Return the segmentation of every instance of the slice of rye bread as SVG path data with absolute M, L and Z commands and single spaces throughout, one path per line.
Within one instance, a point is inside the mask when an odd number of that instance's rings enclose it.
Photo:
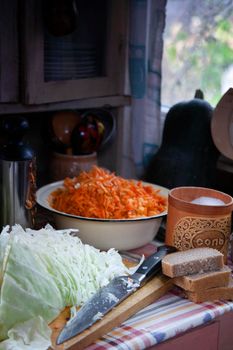
M 224 267 L 224 257 L 222 253 L 215 249 L 203 247 L 204 248 L 195 248 L 183 251 L 176 252 L 166 255 L 162 260 L 162 273 L 170 277 L 175 277 L 188 275 L 193 274 L 219 270 Z
M 198 292 L 194 292 L 186 291 L 185 293 L 188 299 L 191 301 L 198 303 L 207 301 L 224 300 L 233 300 L 233 280 L 231 277 L 228 285 L 229 286 L 212 288 L 200 290 Z
M 231 274 L 231 270 L 226 264 L 223 268 L 218 271 L 205 272 L 201 274 L 200 273 L 192 275 L 183 276 L 177 277 L 174 278 L 173 283 L 178 286 L 187 291 L 190 291 L 197 292 L 201 289 L 205 289 L 224 286 L 227 286 L 229 282 Z

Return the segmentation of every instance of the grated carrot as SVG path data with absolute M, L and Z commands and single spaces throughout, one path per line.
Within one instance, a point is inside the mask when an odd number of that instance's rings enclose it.
M 50 204 L 56 210 L 79 216 L 95 218 L 114 219 L 125 219 L 151 216 L 156 215 L 167 209 L 167 199 L 159 194 L 159 190 L 155 190 L 152 186 L 143 184 L 141 181 L 129 180 L 125 179 L 95 165 L 89 172 L 82 171 L 77 177 L 71 178 L 66 178 L 63 183 L 64 188 L 60 188 L 51 193 L 49 198 Z

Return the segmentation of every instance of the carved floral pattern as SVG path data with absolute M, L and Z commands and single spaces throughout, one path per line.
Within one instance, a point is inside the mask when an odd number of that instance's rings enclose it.
M 214 237 L 219 236 L 220 245 L 223 247 L 229 235 L 231 225 L 231 221 L 229 216 L 220 218 L 211 218 L 187 217 L 181 218 L 177 223 L 174 228 L 174 243 L 173 243 L 178 250 L 186 250 L 195 247 L 194 242 L 198 236 L 205 235 L 205 238 L 208 242 L 211 248 L 211 241 Z

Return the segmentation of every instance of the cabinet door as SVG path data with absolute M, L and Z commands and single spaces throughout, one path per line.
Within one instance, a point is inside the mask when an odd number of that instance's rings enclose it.
M 23 19 L 21 26 L 23 31 L 22 40 L 22 59 L 24 70 L 23 74 L 22 95 L 24 104 L 36 104 L 47 103 L 108 96 L 120 95 L 123 93 L 126 52 L 128 5 L 128 0 L 101 0 L 102 6 L 106 5 L 105 28 L 103 38 L 101 38 L 103 46 L 101 61 L 102 71 L 92 74 L 90 65 L 87 67 L 89 70 L 86 75 L 82 76 L 85 69 L 79 70 L 76 76 L 68 76 L 70 60 L 65 61 L 63 67 L 66 73 L 63 77 L 62 68 L 58 69 L 56 78 L 56 59 L 60 60 L 62 49 L 59 45 L 59 38 L 54 38 L 53 43 L 58 42 L 58 53 L 56 57 L 56 47 L 51 56 L 46 55 L 47 44 L 46 39 L 44 16 L 44 9 L 42 5 L 43 1 L 26 0 L 23 2 Z M 84 15 L 79 9 L 80 1 L 76 0 L 77 7 L 80 18 L 78 18 L 77 22 L 81 21 L 80 28 L 78 23 L 77 32 L 79 36 L 79 29 L 84 31 L 82 25 L 85 24 L 85 13 L 88 18 L 88 13 L 84 11 Z M 82 62 L 87 62 L 91 57 L 91 53 L 85 57 L 84 52 L 85 46 L 73 47 L 74 52 L 82 49 Z M 92 5 L 95 6 L 99 1 L 87 0 L 84 2 L 93 11 Z M 87 30 L 94 30 L 88 26 Z M 68 45 L 68 54 L 71 47 Z M 85 44 L 84 38 L 81 44 Z M 77 61 L 80 60 L 77 53 Z M 66 60 L 66 52 L 64 56 Z

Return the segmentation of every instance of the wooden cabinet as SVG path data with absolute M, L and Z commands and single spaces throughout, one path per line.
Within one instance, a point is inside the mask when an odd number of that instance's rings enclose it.
M 74 49 L 86 49 L 85 44 L 95 44 L 94 48 L 101 52 L 100 62 L 96 71 L 89 70 L 89 74 L 69 75 L 63 76 L 59 66 L 59 76 L 54 75 L 53 67 L 56 67 L 56 58 L 60 59 L 60 52 L 53 51 L 53 57 L 49 56 L 47 43 L 48 37 L 53 43 L 53 38 L 49 37 L 47 28 L 45 24 L 45 13 L 44 6 L 51 0 L 1 0 L 0 25 L 0 117 L 7 114 L 23 114 L 29 116 L 39 160 L 38 171 L 44 176 L 46 152 L 41 151 L 43 142 L 40 131 L 44 126 L 49 114 L 59 110 L 79 110 L 104 107 L 113 110 L 117 120 L 117 129 L 116 136 L 113 141 L 99 156 L 101 164 L 114 170 L 121 161 L 120 146 L 121 142 L 119 138 L 118 123 L 123 117 L 124 106 L 131 104 L 130 96 L 125 89 L 127 72 L 128 15 L 129 0 L 54 0 L 55 3 L 76 1 L 79 13 L 77 29 L 79 40 L 79 45 L 74 40 Z M 66 44 L 66 37 L 58 39 L 54 38 L 55 44 Z M 83 54 L 81 58 L 85 62 L 92 57 Z M 69 74 L 69 64 L 65 65 Z M 82 33 L 81 40 L 79 36 L 80 31 Z M 73 46 L 68 46 L 69 51 Z M 98 50 L 101 44 L 102 50 Z
M 6 103 L 11 102 L 19 102 L 19 53 L 18 30 L 17 23 L 18 7 L 17 1 L 1 0 L 0 21 L 0 102 Z
M 127 12 L 126 1 L 117 0 L 100 1 L 106 12 L 106 25 L 102 33 L 104 42 L 102 60 L 103 67 L 102 72 L 96 72 L 96 76 L 76 79 L 53 80 L 45 81 L 45 37 L 44 33 L 45 29 L 43 20 L 42 1 L 25 0 L 23 12 L 25 17 L 22 24 L 23 30 L 23 60 L 24 70 L 23 99 L 26 104 L 34 104 L 47 103 L 102 96 L 119 95 L 123 93 L 123 87 L 121 78 L 124 74 L 125 44 L 127 21 Z M 95 59 L 96 46 L 96 42 L 88 37 L 87 38 L 92 45 L 89 45 L 88 49 L 91 53 L 86 52 L 87 57 L 86 64 L 88 59 Z M 82 22 L 77 24 L 77 32 L 80 31 L 83 21 L 85 26 L 85 11 L 80 10 L 78 21 Z M 78 61 L 78 50 L 84 52 L 85 46 L 85 36 L 79 47 L 74 47 L 73 52 Z M 95 32 L 95 22 L 93 25 L 89 22 L 83 30 Z M 89 0 L 89 7 L 86 12 L 91 12 L 91 6 L 98 6 L 98 2 Z M 69 44 L 66 55 L 70 53 L 71 46 L 71 42 L 65 41 Z M 101 11 L 97 11 L 96 15 L 101 15 Z M 66 56 L 67 60 L 67 66 L 70 62 Z M 57 63 L 54 58 L 54 65 Z M 92 66 L 95 68 L 95 61 Z
M 79 29 L 83 34 L 97 32 L 95 25 L 99 23 L 103 26 L 102 37 L 98 36 L 93 45 L 93 55 L 101 40 L 102 49 L 101 56 L 101 70 L 90 71 L 94 66 L 87 66 L 90 74 L 75 76 L 61 76 L 61 68 L 57 68 L 60 76 L 55 77 L 48 74 L 46 67 L 56 68 L 56 59 L 60 59 L 60 50 L 56 55 L 56 47 L 53 54 L 51 63 L 46 58 L 46 39 L 45 12 L 42 1 L 27 0 L 23 1 L 11 0 L 13 1 L 3 0 L 1 3 L 0 62 L 0 113 L 9 112 L 21 112 L 25 109 L 38 111 L 63 108 L 67 107 L 67 102 L 71 103 L 71 107 L 84 108 L 96 107 L 107 104 L 117 106 L 128 104 L 129 99 L 125 100 L 124 92 L 127 57 L 128 4 L 128 0 L 102 0 L 97 2 L 93 0 L 76 1 L 77 5 L 84 4 L 79 12 L 77 32 L 79 36 Z M 93 43 L 89 34 L 87 42 L 83 36 L 79 47 L 75 46 L 73 51 L 82 50 L 82 62 L 88 61 L 92 56 L 84 56 L 85 44 Z M 90 12 L 94 16 L 93 26 L 91 16 L 87 16 Z M 94 6 L 103 6 L 96 12 Z M 59 46 L 59 37 L 54 39 Z M 67 54 L 73 48 L 69 45 Z M 69 69 L 69 62 L 64 66 Z M 98 20 L 98 14 L 103 17 Z M 77 54 L 77 62 L 79 58 Z

